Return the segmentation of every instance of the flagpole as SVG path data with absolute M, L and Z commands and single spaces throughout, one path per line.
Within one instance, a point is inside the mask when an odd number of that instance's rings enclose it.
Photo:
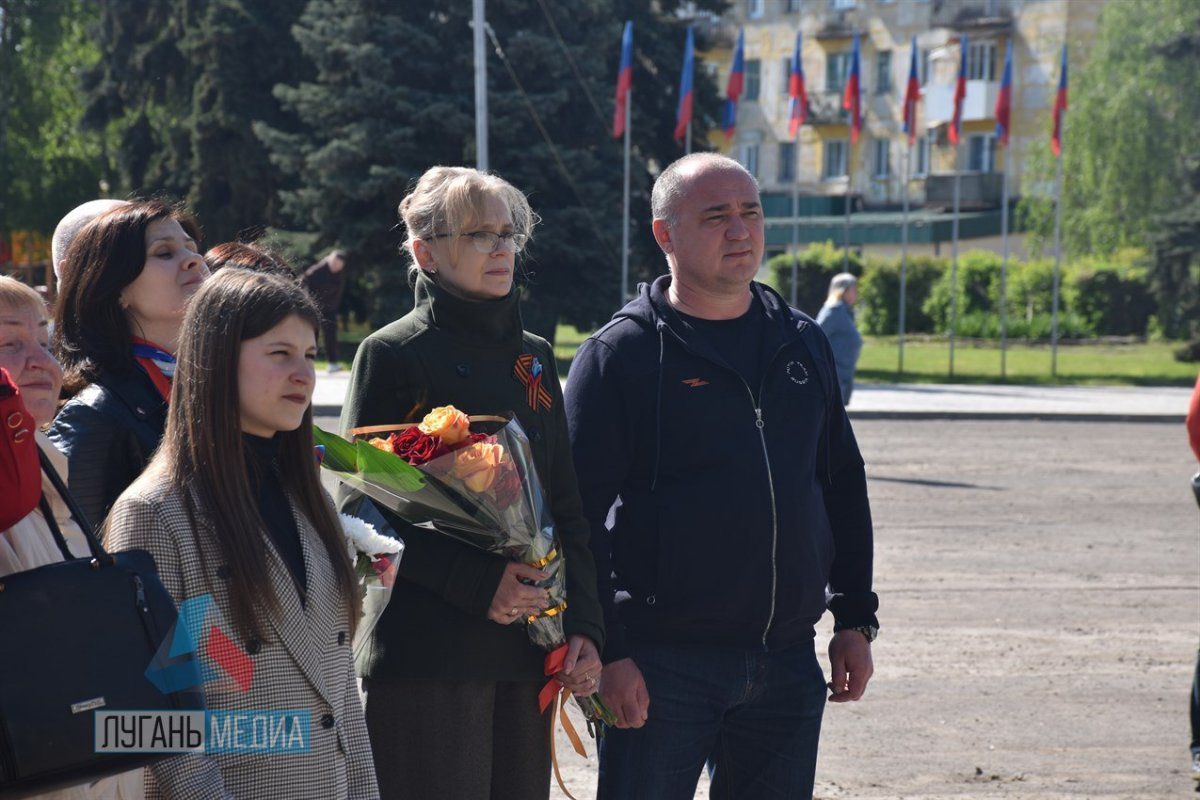
M 622 262 L 620 291 L 621 295 L 618 308 L 623 307 L 628 297 L 629 259 L 630 200 L 631 188 L 631 128 L 632 124 L 631 109 L 632 89 L 625 91 L 624 160 L 623 215 L 622 238 Z
M 487 83 L 487 73 L 485 43 L 485 0 L 474 0 L 473 4 L 474 74 L 477 169 L 485 172 L 489 169 Z
M 1056 205 L 1054 238 L 1055 246 L 1055 263 L 1053 277 L 1052 306 L 1052 353 L 1051 372 L 1053 378 L 1057 376 L 1058 319 L 1061 263 L 1061 220 L 1063 175 L 1062 170 L 1062 155 L 1056 157 Z
M 686 129 L 685 150 L 685 154 L 690 154 L 692 150 L 692 124 L 690 120 L 688 121 Z
M 959 168 L 960 146 L 957 142 L 953 147 L 954 156 L 953 160 L 954 172 L 953 195 L 952 242 L 952 263 L 950 281 L 949 349 L 949 375 L 953 378 L 954 372 L 956 312 L 956 295 L 958 256 L 960 204 L 960 172 Z
M 1006 146 L 1004 152 L 1004 166 L 1002 173 L 1002 258 L 1000 294 L 1000 336 L 1001 378 L 1006 379 L 1006 357 L 1007 335 L 1006 319 L 1007 303 L 1007 270 L 1009 251 L 1009 184 L 1008 180 L 1009 162 L 1011 155 L 1011 146 Z
M 792 212 L 793 210 L 791 276 L 790 293 L 790 305 L 794 308 L 798 307 L 798 292 L 797 288 L 798 274 L 799 228 L 800 165 L 800 129 L 798 125 L 795 140 L 795 156 Z
M 909 235 L 909 192 L 912 145 L 906 135 L 904 153 L 904 176 L 902 185 L 903 205 L 902 240 L 898 332 L 898 371 L 902 376 L 904 369 L 904 341 L 906 325 L 906 291 L 907 255 Z
M 844 239 L 843 262 L 843 272 L 849 272 L 850 225 L 850 210 L 854 153 L 855 148 L 852 137 L 849 143 L 848 149 L 847 172 L 847 185 L 844 200 Z

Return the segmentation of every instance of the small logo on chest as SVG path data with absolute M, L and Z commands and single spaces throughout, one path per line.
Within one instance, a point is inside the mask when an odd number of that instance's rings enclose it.
M 682 383 L 692 388 L 696 388 L 707 385 L 710 383 L 700 378 L 691 378 L 689 379 L 682 380 Z
M 786 374 L 793 383 L 800 385 L 806 384 L 809 380 L 809 373 L 803 362 L 794 360 L 787 363 L 786 370 Z

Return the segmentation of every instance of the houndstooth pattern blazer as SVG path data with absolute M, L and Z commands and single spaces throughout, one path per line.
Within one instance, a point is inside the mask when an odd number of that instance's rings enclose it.
M 111 511 L 106 542 L 110 550 L 143 549 L 154 555 L 162 582 L 177 603 L 211 593 L 214 602 L 204 624 L 220 626 L 254 662 L 248 689 L 229 676 L 205 686 L 209 710 L 307 711 L 311 717 L 309 752 L 285 753 L 187 754 L 160 762 L 147 773 L 147 796 L 150 800 L 180 798 L 275 798 L 333 800 L 379 797 L 364 715 L 353 669 L 348 621 L 350 600 L 339 593 L 333 567 L 316 530 L 293 504 L 306 570 L 306 597 L 303 605 L 293 577 L 268 538 L 269 576 L 280 602 L 280 616 L 264 624 L 266 640 L 241 642 L 232 625 L 228 591 L 223 590 L 225 570 L 202 513 L 197 516 L 198 530 L 194 536 L 182 493 L 168 486 L 162 478 L 147 472 L 125 491 Z

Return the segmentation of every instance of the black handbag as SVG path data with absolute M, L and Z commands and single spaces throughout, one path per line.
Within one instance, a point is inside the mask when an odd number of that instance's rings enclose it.
M 97 753 L 95 714 L 99 712 L 203 711 L 205 707 L 195 658 L 184 659 L 196 669 L 194 679 L 159 685 L 189 685 L 187 689 L 167 693 L 148 677 L 165 638 L 172 633 L 177 614 L 175 603 L 159 580 L 153 558 L 143 550 L 107 554 L 46 457 L 39 451 L 42 467 L 87 537 L 91 558 L 76 558 L 71 554 L 44 496 L 40 505 L 64 561 L 0 578 L 0 798 L 17 798 L 91 781 L 151 763 L 166 756 L 159 753 Z

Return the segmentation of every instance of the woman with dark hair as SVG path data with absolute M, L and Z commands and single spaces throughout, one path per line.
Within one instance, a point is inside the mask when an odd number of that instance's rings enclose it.
M 193 219 L 176 207 L 157 200 L 122 205 L 96 218 L 81 231 L 67 252 L 65 273 L 55 311 L 53 348 L 64 369 L 63 393 L 69 399 L 49 429 L 50 440 L 69 458 L 70 488 L 91 524 L 99 525 L 118 495 L 139 475 L 162 438 L 181 324 L 186 304 L 209 273 L 196 244 L 199 232 Z
M 204 259 L 211 273 L 225 267 L 237 267 L 262 272 L 268 272 L 295 278 L 295 274 L 282 257 L 268 248 L 257 244 L 238 242 L 226 242 L 214 246 L 204 254 Z
M 202 598 L 209 607 L 192 639 L 198 655 L 231 650 L 204 671 L 223 676 L 205 686 L 212 730 L 237 711 L 282 713 L 288 743 L 299 729 L 303 750 L 262 753 L 186 754 L 151 767 L 150 797 L 374 798 L 378 795 L 365 723 L 352 663 L 351 644 L 357 619 L 356 581 L 341 526 L 320 484 L 313 447 L 311 402 L 319 315 L 310 297 L 298 284 L 280 276 L 227 267 L 211 279 L 196 296 L 184 322 L 164 442 L 145 471 L 119 498 L 105 526 L 110 550 L 145 549 L 153 555 L 164 585 L 180 605 Z
M 570 650 L 558 680 L 574 693 L 593 694 L 599 680 L 604 631 L 585 519 L 578 490 L 553 352 L 547 341 L 523 330 L 514 276 L 516 259 L 537 220 L 522 192 L 499 177 L 468 168 L 434 167 L 427 171 L 400 205 L 415 292 L 414 311 L 367 337 L 356 354 L 341 422 L 343 429 L 421 420 L 432 408 L 451 404 L 470 414 L 513 413 L 525 431 L 563 550 L 568 606 L 562 619 Z M 544 653 L 530 641 L 521 619 L 546 609 L 547 592 L 530 584 L 546 577 L 534 567 L 510 561 L 391 518 L 407 545 L 391 603 L 381 617 L 359 667 L 366 693 L 366 712 L 383 798 L 439 798 L 443 800 L 538 799 L 549 795 L 550 715 L 538 712 Z

